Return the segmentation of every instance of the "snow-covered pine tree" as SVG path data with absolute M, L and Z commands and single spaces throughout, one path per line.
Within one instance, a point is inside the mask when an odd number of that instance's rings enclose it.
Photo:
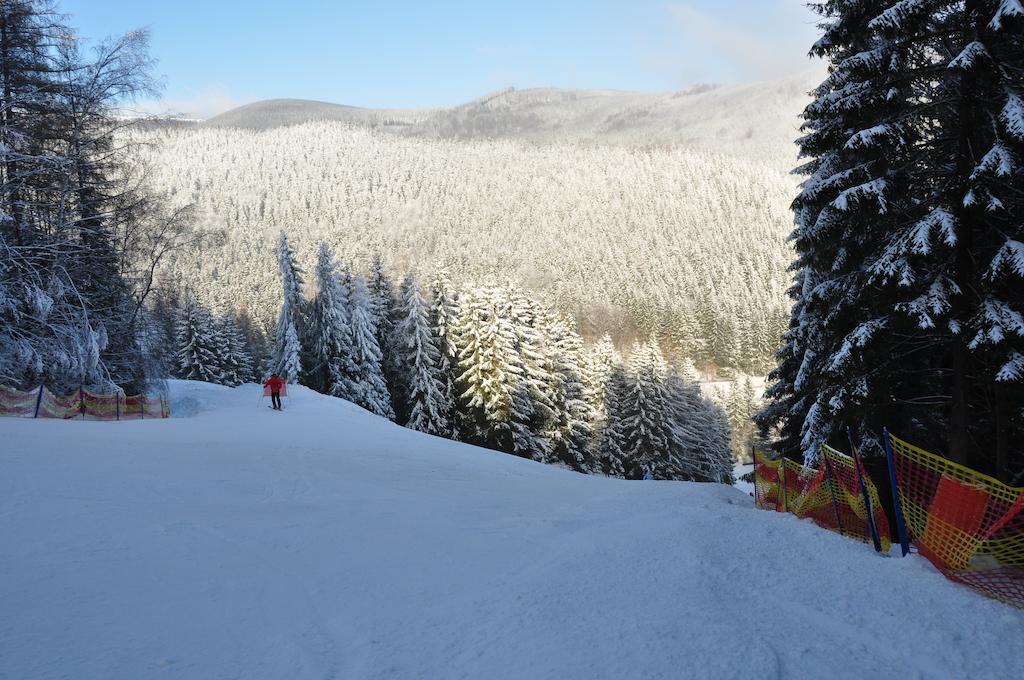
M 377 253 L 373 257 L 367 282 L 376 326 L 376 336 L 382 355 L 381 363 L 384 377 L 392 400 L 393 410 L 403 410 L 398 401 L 400 395 L 396 384 L 400 379 L 397 365 L 393 350 L 393 331 L 396 321 L 396 300 L 395 287 L 385 268 L 381 255 Z
M 354 278 L 350 307 L 350 319 L 353 373 L 347 389 L 352 401 L 358 405 L 378 415 L 394 420 L 395 416 L 381 366 L 382 353 L 377 341 L 375 307 L 364 278 L 360 275 Z
M 146 388 L 145 363 L 138 338 L 147 288 L 126 278 L 143 248 L 139 235 L 150 236 L 144 226 L 153 206 L 138 188 L 125 151 L 131 146 L 114 137 L 123 123 L 114 110 L 119 103 L 151 88 L 144 30 L 95 45 L 95 59 L 82 58 L 73 30 L 62 24 L 51 3 L 32 0 L 8 0 L 0 4 L 0 72 L 4 86 L 0 90 L 0 297 L 0 383 L 26 387 L 44 383 L 59 393 L 83 385 L 108 391 L 118 384 L 134 392 Z
M 676 371 L 670 370 L 665 380 L 668 407 L 671 442 L 670 466 L 672 478 L 692 481 L 726 483 L 732 483 L 733 456 L 730 446 L 729 424 L 722 409 L 701 395 L 699 387 Z
M 451 435 L 455 440 L 459 438 L 457 403 L 455 388 L 457 377 L 457 349 L 454 334 L 458 317 L 458 308 L 457 291 L 453 288 L 445 270 L 436 273 L 431 285 L 430 319 L 431 329 L 440 353 L 438 369 L 443 381 L 443 399 L 448 403 L 452 404 Z
M 599 428 L 607 413 L 607 385 L 613 368 L 622 363 L 622 358 L 616 349 L 610 335 L 604 334 L 594 345 L 589 348 L 584 375 L 586 390 L 585 394 L 594 415 L 593 420 Z
M 354 375 L 352 339 L 348 293 L 337 272 L 332 251 L 326 243 L 321 242 L 318 252 L 318 257 L 314 275 L 317 293 L 309 306 L 308 336 L 309 364 L 306 368 L 308 385 L 322 393 L 344 398 L 351 398 L 348 389 Z
M 554 451 L 553 428 L 556 421 L 554 395 L 553 348 L 549 345 L 544 322 L 546 312 L 518 286 L 492 287 L 498 314 L 511 329 L 513 340 L 507 352 L 508 360 L 516 365 L 518 373 L 505 375 L 512 383 L 509 388 L 513 396 L 510 414 L 513 453 L 549 464 L 558 460 Z
M 884 70 L 892 58 L 892 43 L 873 34 L 868 25 L 887 4 L 879 0 L 852 2 L 832 0 L 812 6 L 827 20 L 824 33 L 811 52 L 830 60 L 830 75 L 815 92 L 816 98 L 805 110 L 801 154 L 813 159 L 797 171 L 808 175 L 794 204 L 796 228 L 790 238 L 797 252 L 795 282 L 789 293 L 794 297 L 792 316 L 767 395 L 773 402 L 757 416 L 763 432 L 777 434 L 776 447 L 787 454 L 814 460 L 821 445 L 843 433 L 844 424 L 855 421 L 864 432 L 879 428 L 865 411 L 867 404 L 887 393 L 900 381 L 896 370 L 878 371 L 879 363 L 888 363 L 911 348 L 895 352 L 887 359 L 867 345 L 883 331 L 893 338 L 890 315 L 893 303 L 890 291 L 871 290 L 868 269 L 874 254 L 907 206 L 895 169 L 918 133 L 899 119 L 907 88 L 889 80 Z
M 465 290 L 460 293 L 460 313 L 455 335 L 460 375 L 456 384 L 459 391 L 461 430 L 467 441 L 491 448 L 509 452 L 513 450 L 512 434 L 510 424 L 513 396 L 519 384 L 522 371 L 515 360 L 515 334 L 510 322 L 499 313 L 500 293 L 492 286 Z
M 642 479 L 645 470 L 651 470 L 657 479 L 671 478 L 669 460 L 668 404 L 664 384 L 666 366 L 656 341 L 652 338 L 648 343 L 635 343 L 630 359 L 630 369 L 636 380 L 622 402 L 622 443 L 625 456 L 625 474 L 628 479 Z
M 724 410 L 729 423 L 733 438 L 733 450 L 734 456 L 737 460 L 749 458 L 751 450 L 755 443 L 755 436 L 756 430 L 754 417 L 761 409 L 761 400 L 750 376 L 742 376 L 731 384 L 730 389 L 724 399 Z
M 611 366 L 605 385 L 604 416 L 600 424 L 597 443 L 598 463 L 604 474 L 615 477 L 625 477 L 627 461 L 626 422 L 628 415 L 628 401 L 634 392 L 636 380 L 620 361 Z
M 775 401 L 759 418 L 763 429 L 780 423 L 786 440 L 793 441 L 798 423 L 802 449 L 810 456 L 824 440 L 843 441 L 843 425 L 855 423 L 868 451 L 879 449 L 878 436 L 883 424 L 958 461 L 1010 478 L 1024 463 L 1020 422 L 1012 413 L 1023 396 L 1024 383 L 1012 368 L 1024 342 L 1020 269 L 1017 256 L 1021 235 L 1019 154 L 1021 149 L 1020 90 L 1022 18 L 1013 4 L 997 0 L 886 2 L 865 0 L 855 3 L 834 1 L 814 5 L 827 18 L 826 32 L 813 51 L 831 61 L 831 72 L 807 110 L 802 152 L 816 159 L 803 168 L 810 174 L 796 203 L 797 296 L 793 320 L 769 396 Z
M 439 340 L 434 333 L 431 322 L 430 307 L 424 298 L 415 275 L 409 272 L 400 286 L 396 325 L 393 332 L 396 341 L 393 348 L 396 365 L 396 389 L 399 393 L 401 403 L 407 410 L 399 415 L 399 421 L 412 429 L 449 438 L 453 432 L 453 403 Z
M 221 348 L 223 344 L 211 313 L 198 303 L 191 293 L 187 293 L 178 311 L 175 336 L 177 364 L 176 375 L 183 379 L 196 380 L 220 384 L 225 384 L 225 379 L 222 365 Z
M 926 446 L 946 451 L 952 459 L 994 473 L 1008 482 L 1024 471 L 1024 424 L 1012 414 L 1024 400 L 1024 192 L 1024 6 L 1016 0 L 967 0 L 957 3 L 923 0 L 911 6 L 891 6 L 872 20 L 869 28 L 894 45 L 895 60 L 887 66 L 890 79 L 909 83 L 914 95 L 905 101 L 900 118 L 920 131 L 906 179 L 906 193 L 914 208 L 895 228 L 871 271 L 880 285 L 899 283 L 902 293 L 895 306 L 897 313 L 909 317 L 936 364 L 935 390 L 923 394 L 949 395 L 947 400 L 929 399 L 932 410 L 948 410 L 946 427 L 927 432 L 914 431 L 926 406 L 919 401 L 902 430 Z
M 294 255 L 285 232 L 281 230 L 278 241 L 277 255 L 282 284 L 282 301 L 278 321 L 276 338 L 272 362 L 272 370 L 280 376 L 290 382 L 296 382 L 302 375 L 301 357 L 303 352 L 299 333 L 305 322 L 304 313 L 305 304 L 302 295 L 302 273 L 295 261 Z
M 244 334 L 233 313 L 225 308 L 215 321 L 217 332 L 223 343 L 222 357 L 221 362 L 223 377 L 223 384 L 233 386 L 256 381 L 253 358 L 248 348 Z
M 551 314 L 547 320 L 545 331 L 547 338 L 546 347 L 551 359 L 554 417 L 550 426 L 548 438 L 554 445 L 553 453 L 558 460 L 578 471 L 590 471 L 595 465 L 591 450 L 594 415 L 592 407 L 588 401 L 581 366 L 585 360 L 583 343 L 571 320 Z

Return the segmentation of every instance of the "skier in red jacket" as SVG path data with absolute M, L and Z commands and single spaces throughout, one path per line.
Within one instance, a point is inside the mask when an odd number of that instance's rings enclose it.
M 280 395 L 280 392 L 285 382 L 278 376 L 273 373 L 263 385 L 265 387 L 269 387 L 271 394 L 272 404 L 272 408 L 276 410 L 282 410 Z

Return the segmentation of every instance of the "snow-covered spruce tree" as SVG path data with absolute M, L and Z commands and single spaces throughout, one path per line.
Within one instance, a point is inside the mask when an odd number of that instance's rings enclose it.
M 400 378 L 395 357 L 393 353 L 393 331 L 396 321 L 396 297 L 394 284 L 385 269 L 382 257 L 377 252 L 372 261 L 367 282 L 375 320 L 377 341 L 382 353 L 381 362 L 384 378 L 391 396 L 393 408 L 397 411 L 403 410 L 403 406 L 398 403 L 400 396 L 396 386 Z
M 137 97 L 157 94 L 150 72 L 153 62 L 148 55 L 148 35 L 143 29 L 93 45 L 91 59 L 84 56 L 80 39 L 70 34 L 56 42 L 55 58 L 58 86 L 55 92 L 60 118 L 49 121 L 51 138 L 66 160 L 67 192 L 61 199 L 66 216 L 73 221 L 63 235 L 76 241 L 71 257 L 64 262 L 80 296 L 91 306 L 91 324 L 102 329 L 105 342 L 101 357 L 112 382 L 139 391 L 145 388 L 143 362 L 137 336 L 140 307 L 124 274 L 131 268 L 132 242 L 145 236 L 139 225 L 147 218 L 149 198 L 137 185 L 139 181 L 129 169 L 134 160 L 126 155 L 131 148 L 120 135 L 125 124 L 112 107 Z
M 460 313 L 455 335 L 460 375 L 456 384 L 459 395 L 460 429 L 466 441 L 502 451 L 513 452 L 513 444 L 510 424 L 513 396 L 519 384 L 522 370 L 515 360 L 515 333 L 508 320 L 499 313 L 500 297 L 494 286 L 464 290 L 460 294 Z
M 414 274 L 408 273 L 400 285 L 393 349 L 398 381 L 396 386 L 401 402 L 408 410 L 398 415 L 399 421 L 412 429 L 449 438 L 453 432 L 453 402 L 439 341 L 432 328 L 429 305 L 423 296 Z
M 1008 481 L 1024 472 L 1024 427 L 1013 413 L 1024 400 L 1024 195 L 1024 6 L 1015 0 L 967 0 L 957 3 L 923 0 L 913 6 L 893 6 L 878 15 L 869 25 L 881 38 L 893 42 L 900 69 L 890 66 L 890 77 L 911 83 L 915 96 L 907 100 L 901 117 L 922 132 L 911 158 L 907 192 L 917 209 L 906 222 L 897 223 L 887 246 L 871 268 L 879 284 L 899 283 L 902 293 L 895 310 L 915 322 L 917 334 L 930 341 L 938 380 L 933 394 L 948 395 L 935 404 L 948 414 L 947 427 L 919 433 L 920 404 L 900 428 L 926 446 L 943 450 L 953 459 L 993 473 Z
M 51 3 L 38 0 L 11 0 L 0 4 L 0 91 L 0 289 L 4 294 L 0 310 L 0 380 L 20 387 L 43 382 L 59 393 L 82 384 L 106 391 L 120 384 L 132 392 L 146 388 L 146 379 L 139 341 L 142 305 L 148 292 L 125 277 L 145 230 L 141 228 L 151 208 L 132 173 L 125 145 L 113 140 L 123 123 L 114 110 L 118 103 L 151 91 L 145 32 L 136 32 L 96 45 L 94 59 L 83 58 L 73 31 L 60 23 Z
M 595 466 L 591 449 L 594 413 L 587 397 L 581 366 L 585 360 L 583 342 L 570 320 L 550 314 L 546 322 L 547 350 L 551 357 L 551 368 L 554 410 L 548 437 L 553 444 L 553 455 L 563 463 L 579 471 L 591 471 Z
M 186 293 L 177 314 L 176 330 L 175 337 L 177 364 L 175 373 L 179 378 L 227 385 L 222 364 L 221 349 L 224 343 L 213 318 L 209 311 L 198 303 L 191 293 Z
M 234 315 L 229 309 L 224 308 L 215 320 L 216 333 L 222 343 L 219 353 L 220 364 L 223 376 L 223 384 L 233 386 L 256 381 L 257 377 L 254 367 L 254 361 L 249 349 L 245 336 Z
M 805 169 L 811 174 L 795 204 L 798 228 L 794 235 L 800 281 L 794 319 L 770 396 L 776 401 L 761 415 L 762 428 L 779 423 L 790 442 L 798 424 L 803 451 L 811 455 L 822 441 L 841 440 L 844 423 L 854 423 L 871 451 L 883 424 L 956 460 L 1009 478 L 1022 461 L 1020 420 L 1012 413 L 1021 400 L 1021 379 L 1014 367 L 1024 339 L 1019 251 L 1021 234 L 1020 151 L 1021 16 L 1016 4 L 992 0 L 883 2 L 826 2 L 816 6 L 829 21 L 815 51 L 830 60 L 833 69 L 806 114 L 804 154 L 816 157 Z
M 326 243 L 321 243 L 314 275 L 317 293 L 309 305 L 308 332 L 309 365 L 305 366 L 307 385 L 320 392 L 343 398 L 351 398 L 348 389 L 354 375 L 352 339 L 348 294 L 343 282 L 339 279 L 331 249 Z
M 605 386 L 604 415 L 598 431 L 597 449 L 598 463 L 603 474 L 615 477 L 626 477 L 626 424 L 628 399 L 632 396 L 635 388 L 635 378 L 619 361 L 611 366 Z
M 658 479 L 671 479 L 669 451 L 670 442 L 668 405 L 664 382 L 666 367 L 656 342 L 652 339 L 645 343 L 636 343 L 630 356 L 630 369 L 636 380 L 622 401 L 621 428 L 622 445 L 625 456 L 624 465 L 626 479 L 642 479 L 646 470 L 650 470 Z
M 302 375 L 302 365 L 301 360 L 303 349 L 299 334 L 305 323 L 304 309 L 305 305 L 301 290 L 302 286 L 302 274 L 297 265 L 286 234 L 283 230 L 278 236 L 277 255 L 282 284 L 282 299 L 272 362 L 273 372 L 290 382 L 296 382 Z
M 594 415 L 593 419 L 598 428 L 606 416 L 607 410 L 606 396 L 608 383 L 613 368 L 622 363 L 622 357 L 617 351 L 610 335 L 605 334 L 592 346 L 588 349 L 586 367 L 584 374 L 586 390 L 585 394 Z
M 724 411 L 728 419 L 729 426 L 732 432 L 732 445 L 734 457 L 738 460 L 750 458 L 752 448 L 756 445 L 756 429 L 754 417 L 762 409 L 762 404 L 752 381 L 749 376 L 744 376 L 732 383 L 730 389 L 723 400 Z
M 670 370 L 665 380 L 671 440 L 670 466 L 672 478 L 692 481 L 726 483 L 732 483 L 733 458 L 730 446 L 730 428 L 724 412 L 721 408 L 701 395 L 699 387 L 676 371 Z
M 446 402 L 452 404 L 451 425 L 452 430 L 451 438 L 460 439 L 458 424 L 457 402 L 455 390 L 455 384 L 457 377 L 457 350 L 454 335 L 458 313 L 457 291 L 453 287 L 446 272 L 442 270 L 436 274 L 431 286 L 431 297 L 429 313 L 431 329 L 440 353 L 438 369 L 443 381 L 443 397 Z
M 350 308 L 350 321 L 352 352 L 352 376 L 347 389 L 350 399 L 355 403 L 373 413 L 394 420 L 395 416 L 383 374 L 381 363 L 382 354 L 377 339 L 374 304 L 364 278 L 360 275 L 354 278 Z
M 504 374 L 511 384 L 509 388 L 513 396 L 510 417 L 513 453 L 549 464 L 559 461 L 554 450 L 554 430 L 556 419 L 555 389 L 553 367 L 553 348 L 550 344 L 544 321 L 546 312 L 518 286 L 492 287 L 497 313 L 510 327 L 514 339 L 507 354 L 508 358 L 518 369 L 515 374 Z
M 906 218 L 912 202 L 907 199 L 905 173 L 899 170 L 919 133 L 902 119 L 903 103 L 910 95 L 906 86 L 890 78 L 885 71 L 894 58 L 892 42 L 874 34 L 869 25 L 886 4 L 879 0 L 833 1 L 812 6 L 826 19 L 824 34 L 811 52 L 830 60 L 830 75 L 815 92 L 817 98 L 805 109 L 801 153 L 813 159 L 797 171 L 809 175 L 793 205 L 797 226 L 790 238 L 796 249 L 793 314 L 767 394 L 771 402 L 756 418 L 764 433 L 775 434 L 779 452 L 814 460 L 822 443 L 844 437 L 845 424 L 855 422 L 864 435 L 880 430 L 875 406 L 900 391 L 917 389 L 903 380 L 916 373 L 913 364 L 927 345 L 892 320 L 895 292 L 872 286 L 870 267 L 897 222 Z M 892 341 L 884 348 L 876 342 L 883 336 Z M 898 406 L 887 410 L 889 417 L 897 415 Z

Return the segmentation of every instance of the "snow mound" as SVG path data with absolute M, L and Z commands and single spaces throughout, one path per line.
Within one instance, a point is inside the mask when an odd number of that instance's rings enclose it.
M 892 559 L 791 516 L 758 511 L 740 490 L 719 486 L 664 482 L 629 482 L 587 476 L 405 430 L 345 402 L 295 387 L 282 412 L 268 410 L 256 384 L 232 389 L 197 383 L 171 382 L 171 399 L 189 418 L 108 423 L 0 419 L 0 613 L 0 677 L 21 678 L 490 678 L 714 678 L 1017 677 L 1023 648 L 1024 615 L 945 580 L 920 558 Z

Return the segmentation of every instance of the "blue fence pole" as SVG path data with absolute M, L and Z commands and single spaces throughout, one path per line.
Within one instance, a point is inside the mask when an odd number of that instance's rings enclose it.
M 896 474 L 894 460 L 894 455 L 891 443 L 891 436 L 887 428 L 883 428 L 883 440 L 885 448 L 890 479 L 894 511 L 897 527 L 898 535 L 901 546 L 902 555 L 905 556 L 910 552 L 909 547 L 908 534 L 900 501 Z
M 837 526 L 840 534 L 843 534 L 841 519 L 839 508 L 835 493 L 834 478 L 827 455 L 823 450 L 819 453 L 823 458 L 826 470 L 826 477 L 835 515 Z
M 41 404 L 41 400 L 43 395 L 44 385 L 40 385 L 35 406 L 33 418 L 38 418 L 38 416 Z
M 784 454 L 779 460 L 780 462 L 780 480 L 782 493 L 783 507 L 783 512 L 788 512 L 787 482 L 786 461 Z
M 863 475 L 861 462 L 858 450 L 854 444 L 853 437 L 852 428 L 848 427 L 847 430 L 848 438 L 857 474 L 858 483 L 865 507 L 867 524 L 876 552 L 882 552 L 882 547 L 873 514 L 871 499 Z
M 751 448 L 753 465 L 752 471 L 754 483 L 754 493 L 755 507 L 760 508 L 757 479 L 758 478 L 757 459 L 756 461 L 757 453 L 757 449 L 753 445 Z

